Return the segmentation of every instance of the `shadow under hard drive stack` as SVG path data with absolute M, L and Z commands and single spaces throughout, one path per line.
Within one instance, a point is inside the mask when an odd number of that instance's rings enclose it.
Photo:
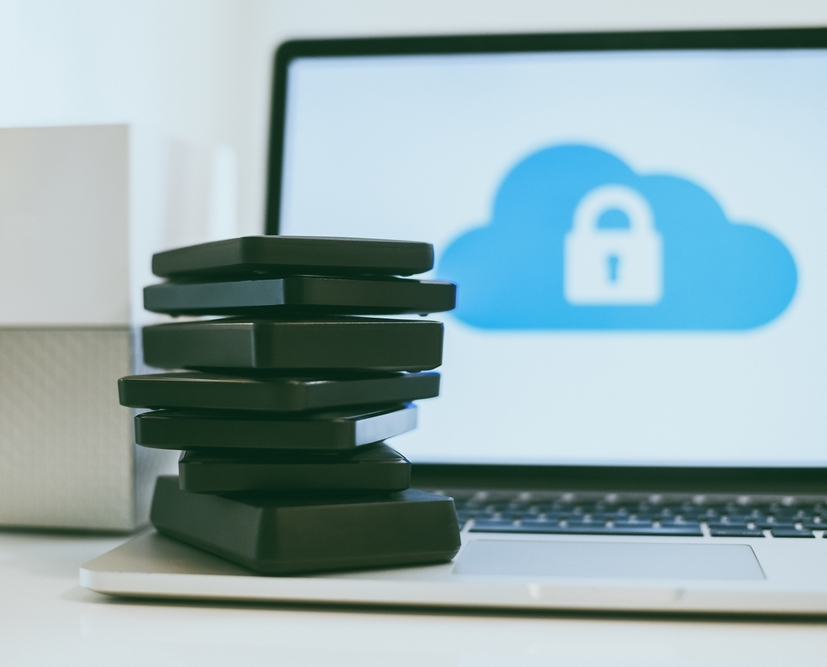
M 449 560 L 459 549 L 459 533 L 452 499 L 409 488 L 411 463 L 384 441 L 416 428 L 417 408 L 411 401 L 435 397 L 439 394 L 439 374 L 431 371 L 442 363 L 443 324 L 433 320 L 376 317 L 383 315 L 420 315 L 453 309 L 457 290 L 452 283 L 399 278 L 431 270 L 434 250 L 430 244 L 395 241 L 270 236 L 233 239 L 162 252 L 153 257 L 153 272 L 169 281 L 144 289 L 145 309 L 177 316 L 225 316 L 144 327 L 143 334 L 144 362 L 151 366 L 182 371 L 121 378 L 118 386 L 123 406 L 152 409 L 135 416 L 136 442 L 145 447 L 182 450 L 178 477 L 158 478 L 150 518 L 160 532 L 269 575 L 353 568 L 419 564 Z

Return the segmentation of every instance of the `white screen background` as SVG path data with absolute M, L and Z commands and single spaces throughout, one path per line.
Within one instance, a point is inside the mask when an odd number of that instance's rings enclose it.
M 756 224 L 778 236 L 793 253 L 799 273 L 798 291 L 788 309 L 767 326 L 745 332 L 503 332 L 474 329 L 447 315 L 441 397 L 420 403 L 420 428 L 390 442 L 415 462 L 756 465 L 824 465 L 827 461 L 827 77 L 827 51 L 681 52 L 312 58 L 295 61 L 290 65 L 281 216 L 282 234 L 393 238 L 432 242 L 438 255 L 460 233 L 487 223 L 499 182 L 517 162 L 536 150 L 559 143 L 583 142 L 614 152 L 640 174 L 664 173 L 682 176 L 709 190 L 732 220 Z

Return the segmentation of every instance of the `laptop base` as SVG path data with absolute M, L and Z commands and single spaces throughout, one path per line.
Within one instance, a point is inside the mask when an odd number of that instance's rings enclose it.
M 595 536 L 504 536 L 463 533 L 463 548 L 453 562 L 429 566 L 383 569 L 305 576 L 275 577 L 256 575 L 230 562 L 150 531 L 81 566 L 80 585 L 103 594 L 128 597 L 193 599 L 246 602 L 346 604 L 537 610 L 584 610 L 620 612 L 827 615 L 827 574 L 822 566 L 827 553 L 827 541 L 776 540 L 738 539 L 629 537 L 618 541 Z M 592 544 L 596 554 L 607 544 L 655 545 L 654 555 L 663 556 L 662 545 L 713 547 L 741 546 L 753 551 L 765 578 L 732 578 L 651 578 L 636 576 L 581 577 L 569 570 L 528 575 L 481 573 L 479 559 L 473 552 L 484 541 L 502 542 L 519 539 L 518 548 L 537 541 L 558 546 Z

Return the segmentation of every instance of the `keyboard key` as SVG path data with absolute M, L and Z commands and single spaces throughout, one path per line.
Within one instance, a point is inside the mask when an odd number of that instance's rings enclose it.
M 743 513 L 728 513 L 720 516 L 719 521 L 730 525 L 737 525 L 742 526 L 749 522 L 754 522 L 756 518 Z
M 791 528 L 773 528 L 771 531 L 772 536 L 776 538 L 814 538 L 814 534 L 810 530 Z
M 569 524 L 576 525 L 605 526 L 607 522 L 606 518 L 602 516 L 595 517 L 591 515 L 584 515 L 583 517 L 571 518 L 568 521 Z
M 475 524 L 490 523 L 493 525 L 514 523 L 511 519 L 504 519 L 484 513 L 477 513 L 466 518 L 469 520 L 473 520 Z M 462 516 L 461 512 L 458 516 Z
M 474 531 L 500 532 L 509 531 L 515 526 L 514 522 L 509 519 L 499 519 L 481 518 L 479 519 L 475 519 L 474 524 L 471 530 Z
M 710 530 L 717 529 L 725 530 L 730 528 L 737 529 L 749 528 L 750 529 L 761 529 L 761 526 L 757 525 L 754 521 L 734 521 L 715 520 L 706 522 Z
M 713 537 L 764 537 L 764 532 L 759 528 L 749 528 L 745 526 L 728 526 L 719 524 L 717 525 L 709 525 L 710 535 Z
M 658 523 L 662 526 L 666 527 L 691 525 L 692 526 L 700 526 L 698 521 L 687 520 L 681 517 L 677 517 L 673 518 L 669 518 L 664 518 L 659 520 Z
M 471 532 L 496 532 L 550 534 L 616 535 L 633 536 L 637 535 L 646 536 L 703 536 L 699 524 L 688 524 L 656 527 L 652 525 L 637 525 L 609 526 L 596 523 L 561 523 L 528 519 L 518 524 L 487 520 L 476 521 L 471 528 Z
M 773 517 L 768 517 L 764 519 L 755 521 L 756 526 L 763 529 L 795 529 L 795 523 L 791 520 L 780 520 Z
M 629 528 L 642 528 L 651 527 L 653 524 L 651 518 L 643 519 L 639 519 L 619 519 L 614 521 L 613 523 L 616 528 L 624 529 Z

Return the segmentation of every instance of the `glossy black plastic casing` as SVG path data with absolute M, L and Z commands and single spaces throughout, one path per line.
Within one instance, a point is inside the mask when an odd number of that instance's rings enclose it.
M 180 490 L 177 477 L 162 476 L 158 478 L 151 508 L 151 523 L 162 533 L 240 564 L 262 574 L 283 575 L 353 569 L 425 564 L 448 561 L 459 551 L 460 537 L 453 499 L 413 489 L 391 494 L 283 496 L 252 494 L 228 496 L 190 493 Z

